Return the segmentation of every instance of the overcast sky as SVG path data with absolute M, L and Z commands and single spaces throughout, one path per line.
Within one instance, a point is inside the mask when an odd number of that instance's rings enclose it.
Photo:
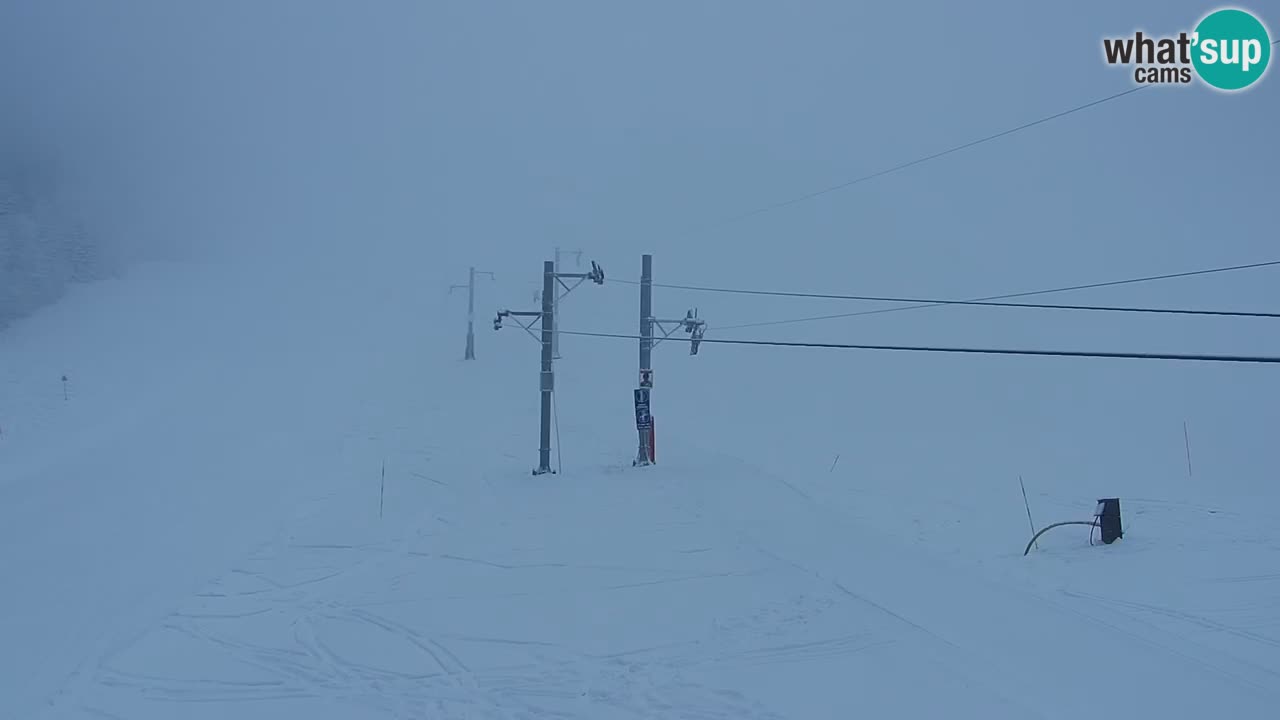
M 536 283 L 538 264 L 555 244 L 586 248 L 616 276 L 635 277 L 641 252 L 654 252 L 660 281 L 802 290 L 953 297 L 992 294 L 1280 258 L 1275 208 L 1280 82 L 1273 71 L 1253 90 L 1228 97 L 1200 86 L 1155 88 L 919 167 L 736 223 L 721 220 L 986 135 L 1131 87 L 1131 72 L 1102 63 L 1103 36 L 1188 31 L 1211 6 L 1186 0 L 1066 3 L 986 2 L 565 2 L 220 0 L 216 2 L 19 0 L 0 4 L 0 129 L 7 144 L 37 147 L 55 156 L 91 227 L 106 241 L 149 257 L 294 258 L 296 271 L 330 272 L 338 259 L 365 256 L 417 264 L 427 285 L 460 282 L 469 263 L 501 272 L 510 296 Z M 1079 431 L 1070 444 L 1109 443 L 1130 432 L 1180 450 L 1181 419 L 1191 413 L 1218 430 L 1222 472 L 1262 477 L 1274 467 L 1275 373 L 1257 368 L 935 359 L 875 355 L 763 356 L 720 352 L 706 363 L 717 379 L 745 372 L 806 377 L 761 396 L 778 411 L 832 401 L 905 424 L 932 417 L 941 457 L 965 447 L 992 449 Z M 1213 352 L 1280 352 L 1280 334 L 1257 321 L 1132 318 L 946 309 L 740 331 L 741 337 Z M 1275 271 L 1262 271 L 1059 297 L 1068 300 L 1277 310 Z M 675 313 L 696 301 L 715 326 L 837 312 L 850 306 L 670 294 Z M 632 330 L 632 314 L 616 320 L 603 306 L 574 320 L 593 329 Z M 1117 404 L 1146 412 L 1103 416 Z M 825 399 L 820 389 L 835 384 L 847 394 Z

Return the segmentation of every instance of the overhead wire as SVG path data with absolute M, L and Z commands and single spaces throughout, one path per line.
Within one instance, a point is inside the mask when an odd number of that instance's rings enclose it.
M 987 136 L 958 145 L 884 169 L 814 191 L 737 214 L 724 219 L 717 224 L 728 224 L 793 205 L 860 184 L 916 166 L 1044 124 L 1136 93 L 1151 86 L 1143 85 L 1103 97 Z
M 1193 354 L 1050 350 L 965 347 L 949 346 L 924 346 L 783 341 L 711 338 L 702 337 L 699 342 L 705 344 L 714 344 L 808 348 L 870 350 L 915 352 L 1062 357 L 1183 361 L 1223 363 L 1243 363 L 1280 364 L 1280 356 Z M 590 332 L 561 330 L 561 334 L 588 337 L 639 340 L 644 338 L 635 334 Z M 691 342 L 686 338 L 672 337 L 667 339 Z
M 800 293 L 711 287 L 661 283 L 652 283 L 653 287 L 691 291 L 789 297 L 918 303 L 906 306 L 778 320 L 718 326 L 718 330 L 736 329 L 817 321 L 905 311 L 945 305 L 967 305 L 1042 309 L 1091 310 L 1123 312 L 1238 316 L 1276 318 L 1280 313 L 1113 306 L 1097 306 L 994 302 L 1001 300 L 1107 287 L 1111 287 L 1276 266 L 1280 266 L 1280 260 L 1269 261 L 1155 275 L 987 296 L 962 300 L 928 300 L 892 297 Z M 638 281 L 616 278 L 614 282 L 630 285 L 640 285 Z
M 1173 273 L 1146 276 L 1121 280 L 1091 283 L 1029 291 L 993 295 L 969 299 L 963 303 L 978 303 L 1107 287 L 1112 287 L 1165 280 L 1230 272 L 1280 265 L 1280 261 L 1261 262 Z M 923 302 L 925 303 L 887 308 L 768 321 L 751 322 L 717 327 L 721 331 L 726 330 L 800 323 L 906 311 L 941 306 L 940 302 Z
M 718 224 L 727 224 L 792 205 L 894 173 L 1017 133 L 1133 94 L 1150 86 L 1144 85 L 1115 93 L 996 133 L 812 192 L 750 210 L 727 218 Z M 1267 266 L 1278 263 L 1270 262 L 1247 265 L 1157 276 L 1127 280 L 974 298 L 965 303 L 974 303 L 1158 280 Z M 924 302 L 915 305 L 774 321 L 747 323 L 720 327 L 724 330 L 826 320 L 903 311 L 956 303 Z M 1280 38 L 1270 44 L 1280 46 Z M 636 281 L 621 281 L 634 284 Z
M 1026 303 L 974 300 L 931 299 L 885 296 L 829 294 L 820 293 L 775 291 L 697 286 L 654 283 L 654 287 L 703 292 L 778 297 L 841 300 L 901 303 L 917 303 L 923 306 L 950 305 L 1015 308 L 1168 314 L 1268 318 L 1280 318 L 1280 313 L 1271 312 L 1126 306 Z
M 1045 309 L 1100 310 L 1119 312 L 1134 312 L 1257 317 L 1275 317 L 1273 313 L 1251 313 L 1220 311 L 1203 311 L 1156 308 L 1132 308 L 1101 306 L 1076 306 L 1037 304 L 996 303 L 991 301 L 1202 275 L 1278 265 L 1280 261 L 1265 262 L 1145 277 L 975 298 L 968 300 L 914 300 L 910 299 L 843 296 L 838 298 L 895 302 L 912 302 L 917 304 L 898 307 L 770 321 L 721 326 L 718 330 L 726 330 L 817 321 L 905 311 L 945 305 L 988 305 Z M 1151 86 L 1143 85 L 1106 96 L 1008 129 L 809 193 L 759 207 L 727 218 L 719 224 L 727 224 L 792 205 L 894 173 L 1020 132 L 1133 94 Z M 659 287 L 720 292 L 746 292 L 735 290 L 660 284 L 654 284 Z M 803 297 L 832 297 L 827 295 L 753 291 L 748 294 L 787 295 Z M 631 280 L 614 280 L 626 284 L 640 284 Z M 1280 43 L 1278 39 L 1271 42 L 1272 47 Z
M 1152 86 L 1140 85 L 1062 111 L 930 154 L 814 191 L 752 209 L 726 218 L 703 229 L 729 224 L 806 201 L 901 171 L 1038 126 L 1137 93 Z M 1279 38 L 1270 45 L 1280 44 Z

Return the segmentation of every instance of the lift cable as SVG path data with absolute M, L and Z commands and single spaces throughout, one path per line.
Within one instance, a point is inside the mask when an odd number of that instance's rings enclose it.
M 1280 356 L 1190 354 L 1049 350 L 901 345 L 804 342 L 711 338 L 702 337 L 700 343 L 715 344 L 806 348 L 843 349 L 1001 355 L 1154 360 L 1239 363 L 1280 364 Z M 590 332 L 562 330 L 563 335 L 632 340 L 642 340 L 641 336 L 632 334 Z M 691 339 L 674 337 L 669 339 L 687 342 Z

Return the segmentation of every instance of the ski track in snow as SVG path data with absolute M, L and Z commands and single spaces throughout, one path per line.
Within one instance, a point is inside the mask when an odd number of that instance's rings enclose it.
M 54 687 L 38 708 L 14 708 L 32 718 L 466 718 L 739 718 L 960 716 L 1075 718 L 1104 706 L 1129 717 L 1264 717 L 1280 698 L 1280 551 L 1268 511 L 1150 494 L 1123 499 L 1131 536 L 1111 547 L 1089 548 L 1081 535 L 1048 535 L 1029 559 L 1019 556 L 1026 525 L 973 527 L 989 497 L 939 487 L 929 498 L 867 481 L 850 487 L 830 471 L 782 477 L 733 455 L 678 437 L 663 440 L 660 466 L 636 470 L 625 463 L 631 448 L 586 419 L 564 419 L 575 463 L 565 474 L 531 477 L 524 453 L 535 408 L 526 377 L 509 358 L 463 365 L 428 344 L 377 359 L 392 382 L 366 396 L 351 390 L 345 425 L 336 429 L 319 420 L 304 431 L 324 434 L 288 450 L 318 454 L 300 469 L 294 457 L 262 469 L 248 462 L 219 466 L 215 478 L 232 486 L 202 533 L 245 536 L 193 562 L 187 576 L 153 578 L 155 587 L 115 597 L 121 608 L 137 600 L 140 612 L 50 656 L 41 680 Z M 60 598 L 28 556 L 57 548 L 52 532 L 42 545 L 4 555 L 27 599 L 11 600 L 20 611 Z M 94 433 L 117 416 L 58 418 L 59 405 L 39 397 L 28 404 L 40 418 L 19 429 L 32 436 L 82 425 Z M 6 480 L 15 508 L 52 506 L 58 491 Z M 174 404 L 159 400 L 130 409 L 126 428 L 164 422 Z M 62 462 L 31 447 L 12 468 L 42 479 Z M 410 381 L 426 365 L 447 378 L 453 403 Z M 1082 499 L 1062 489 L 1037 494 L 1038 507 L 1076 512 Z M 267 481 L 286 483 L 288 491 L 245 518 Z M 147 497 L 145 484 L 113 506 L 110 494 L 92 498 L 116 510 Z M 73 444 L 98 459 L 104 441 L 81 438 Z M 126 558 L 96 555 L 113 572 L 129 570 Z M 253 449 L 271 458 L 284 433 Z M 173 571 L 185 558 L 152 557 L 143 557 Z M 181 536 L 180 519 L 157 528 Z M 182 510 L 177 490 L 162 498 Z M 129 541 L 164 544 L 145 533 Z
M 437 560 L 415 574 L 432 586 L 432 576 L 449 577 L 450 561 L 461 561 L 506 574 L 490 597 L 524 596 L 518 588 L 556 585 L 536 576 L 568 569 L 594 576 L 572 593 L 609 604 L 620 591 L 741 576 L 745 573 L 638 570 L 564 560 L 502 562 L 452 555 L 387 552 L 384 546 L 351 547 L 311 544 L 288 548 L 296 557 L 273 555 L 270 565 L 301 568 L 316 562 L 316 552 L 329 556 L 312 578 L 284 581 L 263 570 L 237 569 L 225 585 L 252 580 L 247 587 L 201 593 L 197 608 L 175 612 L 160 633 L 182 635 L 199 642 L 189 652 L 223 653 L 261 673 L 260 679 L 239 681 L 143 674 L 120 669 L 129 654 L 100 665 L 81 702 L 96 708 L 156 706 L 156 710 L 177 704 L 275 703 L 306 699 L 338 700 L 371 711 L 390 711 L 386 698 L 394 697 L 400 706 L 431 715 L 487 717 L 550 717 L 606 710 L 643 717 L 677 708 L 684 717 L 773 717 L 730 691 L 712 692 L 682 680 L 683 671 L 705 665 L 762 665 L 823 660 L 861 652 L 884 642 L 869 633 L 799 642 L 752 642 L 754 634 L 806 621 L 805 604 L 830 607 L 831 599 L 776 601 L 753 616 L 718 622 L 719 642 L 705 648 L 707 638 L 693 638 L 671 649 L 639 647 L 601 655 L 549 641 L 459 634 L 456 630 L 430 632 L 361 606 L 362 586 L 354 576 L 380 578 L 400 564 Z M 377 654 L 345 652 L 326 636 L 326 628 L 339 624 L 356 627 L 363 643 L 407 646 L 409 653 L 396 653 L 402 665 L 376 660 Z M 265 617 L 294 631 L 287 645 L 269 645 L 245 638 L 235 623 Z M 484 647 L 496 645 L 520 651 L 501 664 L 467 663 L 459 652 L 484 656 Z M 616 579 L 638 573 L 658 579 L 618 583 Z M 533 532 L 541 518 L 523 518 Z M 406 607 L 423 606 L 424 600 L 404 600 Z M 511 603 L 507 612 L 519 613 L 521 604 Z M 481 633 L 487 625 L 482 619 L 473 630 Z
M 668 477 L 655 467 L 643 484 L 622 488 L 577 488 L 570 479 L 557 479 L 532 503 L 533 492 L 514 490 L 523 477 L 488 477 L 522 498 L 495 505 L 485 485 L 458 473 L 450 485 L 421 485 L 414 493 L 428 508 L 390 533 L 340 543 L 319 540 L 342 519 L 326 513 L 290 533 L 310 540 L 287 539 L 259 551 L 189 602 L 147 637 L 95 667 L 75 695 L 81 709 L 103 717 L 203 716 L 191 707 L 305 708 L 312 702 L 346 707 L 363 716 L 522 718 L 571 717 L 636 717 L 775 718 L 792 716 L 752 697 L 751 688 L 715 682 L 752 669 L 768 672 L 846 665 L 851 660 L 902 650 L 924 676 L 978 689 L 979 703 L 1003 714 L 1044 717 L 1031 700 L 973 667 L 987 659 L 970 644 L 950 639 L 950 630 L 917 621 L 821 570 L 826 558 L 787 557 L 793 548 L 772 549 L 770 533 L 743 527 L 734 508 L 713 516 L 723 498 L 690 476 Z M 1000 590 L 1023 595 L 1066 617 L 1111 630 L 1119 642 L 1127 639 L 1262 697 L 1276 697 L 1278 664 L 1225 655 L 1176 627 L 1152 625 L 1155 618 L 1274 649 L 1275 638 L 1200 614 L 1062 588 L 1052 598 L 1033 588 L 1004 586 Z M 672 603 L 670 616 L 648 614 L 649 631 L 672 634 L 669 642 L 620 647 L 583 633 L 573 617 L 555 609 L 564 603 L 601 609 L 611 623 L 635 624 L 634 609 L 652 601 L 655 591 Z M 147 648 L 163 636 L 190 640 L 178 653 L 200 671 L 189 676 L 128 669 L 164 656 Z M 683 608 L 710 597 L 710 625 L 668 633 Z M 813 525 L 854 522 L 816 509 L 816 500 L 781 486 Z M 459 516 L 474 502 L 486 506 L 481 528 L 440 523 L 437 512 Z M 502 526 L 506 538 L 543 538 L 536 548 L 513 549 L 477 530 Z M 221 679 L 206 669 L 228 661 L 237 666 L 236 678 Z M 520 627 L 520 636 L 493 634 L 494 625 Z M 473 604 L 487 608 L 481 614 L 447 612 Z M 567 528 L 564 536 L 546 535 L 548 527 Z M 486 488 L 465 495 L 457 487 Z M 738 580 L 737 591 L 717 589 Z M 345 527 L 345 533 L 380 532 Z M 606 538 L 610 548 L 590 544 Z

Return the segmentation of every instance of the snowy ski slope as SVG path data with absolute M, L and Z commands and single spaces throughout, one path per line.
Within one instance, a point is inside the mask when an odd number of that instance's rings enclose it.
M 1103 710 L 1125 717 L 1270 717 L 1280 694 L 1280 547 L 1275 508 L 1160 477 L 1126 479 L 1120 490 L 1129 536 L 1114 546 L 1090 548 L 1080 528 L 1050 532 L 1030 558 L 1020 557 L 1028 531 L 1015 480 L 877 479 L 854 454 L 808 462 L 775 419 L 776 446 L 748 447 L 761 423 L 722 393 L 729 361 L 723 353 L 699 370 L 677 345 L 656 352 L 659 466 L 636 470 L 627 390 L 634 371 L 634 345 L 566 338 L 558 395 L 564 473 L 532 478 L 536 441 L 536 347 L 519 331 L 481 334 L 477 363 L 461 363 L 461 338 L 414 331 L 428 292 L 404 281 L 345 287 L 297 278 L 283 300 L 266 274 L 160 265 L 90 287 L 14 328 L 0 346 L 4 403 L 0 452 L 0 718 L 594 718 L 1078 717 Z M 1089 517 L 1093 499 L 1115 485 L 1058 483 L 1028 482 L 1038 522 Z M 602 292 L 587 307 L 631 317 L 631 292 Z M 828 408 L 814 401 L 782 424 L 830 423 Z
M 538 349 L 520 329 L 489 330 L 494 309 L 527 309 L 555 246 L 605 267 L 606 284 L 579 288 L 563 305 L 565 328 L 615 334 L 636 330 L 639 253 L 653 253 L 657 283 L 755 291 L 968 299 L 1276 260 L 1277 72 L 1244 94 L 1176 86 L 1131 93 L 1132 71 L 1105 63 L 1101 38 L 1191 30 L 1211 5 L 1187 0 L 1104 3 L 953 2 L 635 3 L 0 0 L 0 155 L 23 161 L 0 172 L 23 197 L 0 233 L 4 330 L 0 331 L 0 720 L 198 720 L 920 718 L 1280 718 L 1280 366 L 862 352 L 706 344 L 695 359 L 677 342 L 654 351 L 658 466 L 634 469 L 634 342 L 565 335 L 557 368 L 555 475 L 536 477 Z M 677 319 L 696 306 L 714 338 L 823 342 L 1280 356 L 1276 319 L 956 307 L 831 319 L 891 304 L 656 288 L 654 312 Z M 1052 302 L 1255 311 L 1280 310 L 1276 267 L 1039 296 Z M 1035 526 L 1089 518 L 1098 497 L 1121 498 L 1127 537 L 1093 548 L 1083 527 L 1055 529 L 1023 558 L 1030 531 L 1021 475 Z M 473 266 L 488 273 L 476 300 L 479 360 L 463 363 L 465 293 L 445 294 Z M 84 285 L 95 257 L 123 276 Z M 1276 35 L 1275 2 L 1254 4 Z

